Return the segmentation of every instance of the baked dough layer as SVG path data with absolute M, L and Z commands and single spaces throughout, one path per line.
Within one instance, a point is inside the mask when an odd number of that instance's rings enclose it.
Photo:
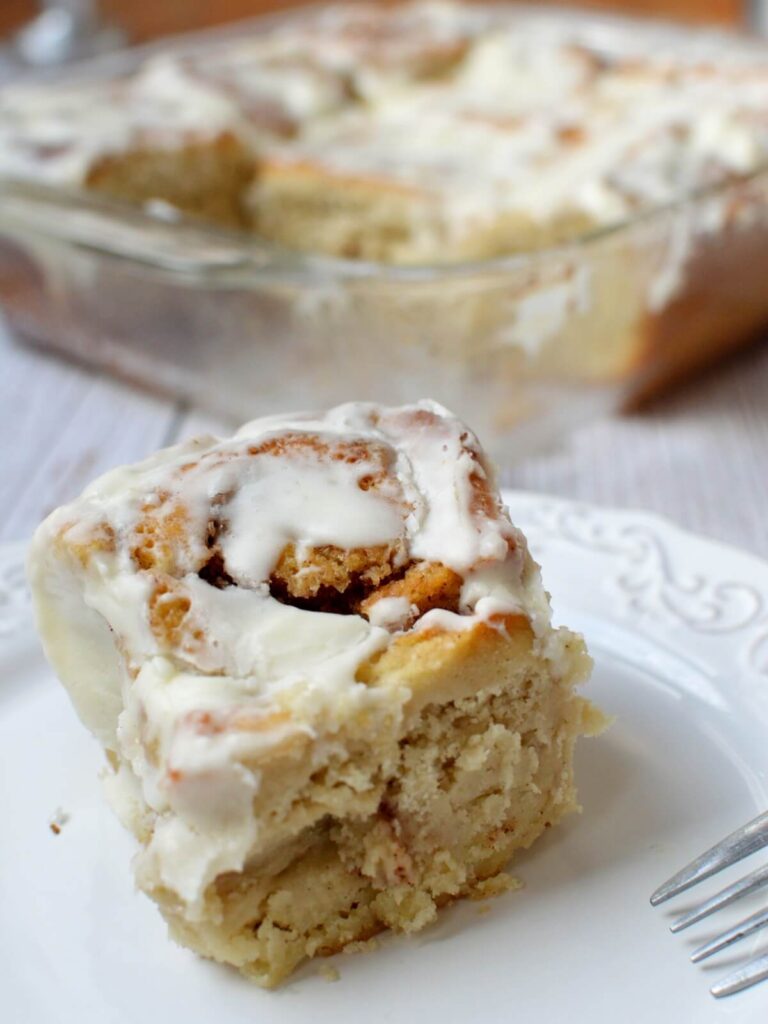
M 576 807 L 572 761 L 576 737 L 598 730 L 602 719 L 575 691 L 591 664 L 580 637 L 551 625 L 548 599 L 523 536 L 510 522 L 483 450 L 468 428 L 435 402 L 392 408 L 353 402 L 319 415 L 278 416 L 250 422 L 231 438 L 199 437 L 99 479 L 77 501 L 52 513 L 35 534 L 29 573 L 43 642 L 81 717 L 105 746 L 111 769 L 106 788 L 116 811 L 140 843 L 134 869 L 139 887 L 157 902 L 176 938 L 204 955 L 232 964 L 265 985 L 278 984 L 302 959 L 353 946 L 385 927 L 411 932 L 429 925 L 443 902 L 504 889 L 508 857 Z
M 304 958 L 331 955 L 387 929 L 414 933 L 434 921 L 439 907 L 463 897 L 486 898 L 506 890 L 514 883 L 505 870 L 514 852 L 527 847 L 577 805 L 571 757 L 577 736 L 600 729 L 603 720 L 586 701 L 574 695 L 573 685 L 584 677 L 589 665 L 581 640 L 572 638 L 570 677 L 554 684 L 548 666 L 530 653 L 525 634 L 471 639 L 468 652 L 445 656 L 444 673 L 451 675 L 453 658 L 461 658 L 465 672 L 489 683 L 477 692 L 424 705 L 399 741 L 386 778 L 379 776 L 374 758 L 367 765 L 359 754 L 308 782 L 296 799 L 323 804 L 329 788 L 349 791 L 349 799 L 264 859 L 248 864 L 242 872 L 224 874 L 207 891 L 205 919 L 190 924 L 161 893 L 155 893 L 175 939 L 204 955 L 235 966 L 267 987 L 280 983 Z M 401 668 L 414 668 L 424 652 L 412 646 Z M 371 793 L 363 801 L 356 795 L 362 775 L 371 784 Z M 440 687 L 439 669 L 433 682 Z

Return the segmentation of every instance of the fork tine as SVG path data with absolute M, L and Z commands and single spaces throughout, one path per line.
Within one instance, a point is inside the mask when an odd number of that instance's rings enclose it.
M 696 963 L 718 952 L 739 940 L 759 930 L 768 926 L 768 909 L 764 909 L 748 917 L 712 940 L 695 950 L 691 955 L 691 960 Z
M 767 864 L 720 891 L 674 921 L 670 927 L 671 932 L 676 933 L 703 919 L 718 910 L 751 893 L 768 884 L 768 864 Z
M 734 994 L 750 987 L 768 978 L 768 954 L 756 957 L 711 987 L 710 991 L 712 995 L 718 998 Z
M 655 906 L 679 894 L 723 869 L 768 845 L 768 812 L 765 812 L 731 834 L 690 863 L 656 890 L 651 897 L 650 903 Z

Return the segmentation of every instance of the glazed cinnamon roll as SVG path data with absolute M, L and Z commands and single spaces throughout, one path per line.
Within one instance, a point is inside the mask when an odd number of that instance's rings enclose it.
M 54 512 L 37 530 L 30 558 L 30 575 L 43 643 L 81 718 L 107 748 L 109 798 L 141 846 L 135 863 L 138 885 L 157 902 L 176 939 L 205 956 L 232 964 L 263 985 L 275 985 L 307 957 L 328 955 L 388 928 L 413 932 L 432 922 L 440 906 L 463 896 L 487 896 L 510 884 L 504 870 L 511 855 L 576 806 L 571 760 L 575 739 L 598 728 L 600 715 L 573 691 L 591 666 L 580 637 L 553 626 L 538 569 L 501 503 L 491 468 L 471 432 L 442 407 L 427 401 L 397 409 L 351 403 L 318 415 L 275 417 L 251 422 L 229 439 L 201 437 L 101 477 L 75 502 Z

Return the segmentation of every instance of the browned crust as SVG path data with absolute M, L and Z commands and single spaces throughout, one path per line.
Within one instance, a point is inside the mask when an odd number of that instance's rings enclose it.
M 99 521 L 88 529 L 86 537 L 82 539 L 78 535 L 73 536 L 72 531 L 75 524 L 71 522 L 66 523 L 58 530 L 57 539 L 66 549 L 73 556 L 78 560 L 81 566 L 85 568 L 92 557 L 99 554 L 111 554 L 115 552 L 117 544 L 114 528 L 107 521 Z
M 524 614 L 499 616 L 493 623 L 476 622 L 466 628 L 447 630 L 438 627 L 412 630 L 396 636 L 387 648 L 359 666 L 355 677 L 370 686 L 389 686 L 394 679 L 411 692 L 407 713 L 416 715 L 427 703 L 452 701 L 493 686 L 495 682 L 502 687 L 511 670 L 533 654 L 534 635 L 530 621 Z M 584 673 L 590 663 L 584 654 Z M 575 653 L 580 657 L 583 647 Z
M 416 613 L 410 617 L 414 619 L 435 608 L 441 608 L 458 613 L 460 593 L 463 581 L 460 575 L 440 563 L 427 563 L 419 562 L 410 566 L 401 578 L 389 582 L 379 587 L 360 602 L 357 607 L 358 612 L 368 618 L 374 606 L 379 600 L 387 598 L 405 598 Z
M 324 604 L 338 604 L 338 598 L 344 598 L 343 607 L 327 609 L 352 612 L 356 609 L 360 594 L 378 586 L 393 575 L 405 556 L 405 542 L 394 542 L 386 545 L 348 550 L 326 545 L 315 548 L 303 559 L 298 559 L 294 545 L 288 545 L 283 551 L 270 579 L 271 593 L 285 602 L 302 601 L 314 602 L 317 610 L 324 610 Z
M 139 140 L 134 147 L 122 153 L 108 154 L 95 161 L 88 172 L 85 184 L 88 189 L 122 201 L 140 205 L 150 200 L 164 201 L 188 214 L 225 227 L 242 227 L 248 224 L 243 205 L 243 198 L 255 172 L 255 158 L 247 147 L 231 132 L 225 132 L 211 139 L 192 139 L 179 146 L 163 145 L 153 140 Z
M 191 608 L 191 599 L 179 589 L 174 580 L 168 578 L 160 580 L 155 584 L 149 599 L 149 624 L 153 634 L 168 647 L 181 647 L 186 638 L 186 620 Z
M 188 515 L 182 503 L 173 500 L 169 492 L 162 492 L 154 499 L 145 503 L 142 509 L 143 516 L 134 528 L 131 555 L 138 568 L 144 570 L 153 570 L 172 575 L 181 571 L 182 560 L 189 555 L 189 528 Z
M 258 186 L 270 186 L 273 182 L 279 185 L 281 192 L 292 194 L 297 198 L 302 195 L 316 199 L 321 203 L 323 198 L 333 201 L 334 194 L 347 205 L 359 200 L 366 203 L 385 196 L 425 200 L 432 194 L 414 184 L 398 180 L 383 173 L 359 172 L 337 168 L 321 158 L 302 157 L 294 159 L 266 153 L 260 160 L 256 182 Z
M 768 264 L 768 226 L 764 223 L 752 224 L 730 224 L 724 231 L 698 239 L 692 258 L 685 268 L 685 286 L 659 314 L 648 313 L 641 324 L 635 365 L 627 368 L 628 374 L 636 374 L 636 383 L 632 383 L 626 408 L 636 408 L 654 398 L 670 387 L 725 356 L 736 352 L 757 339 L 768 323 L 768 292 L 766 288 L 766 268 Z

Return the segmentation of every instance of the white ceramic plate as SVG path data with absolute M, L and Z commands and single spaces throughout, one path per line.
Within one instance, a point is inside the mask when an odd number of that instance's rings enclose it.
M 515 863 L 525 889 L 494 901 L 486 914 L 472 903 L 449 909 L 434 928 L 415 938 L 388 937 L 376 953 L 334 958 L 341 980 L 329 985 L 315 961 L 278 993 L 263 992 L 228 969 L 202 961 L 166 940 L 164 924 L 148 900 L 132 890 L 128 864 L 133 846 L 102 800 L 96 777 L 102 759 L 43 660 L 31 626 L 18 548 L 0 551 L 0 1019 L 6 1024 L 113 1024 L 269 1022 L 314 1024 L 495 1022 L 706 1024 L 711 1021 L 764 1022 L 768 1019 L 768 984 L 718 1003 L 708 993 L 708 986 L 738 960 L 763 949 L 763 940 L 748 940 L 707 968 L 688 963 L 691 948 L 754 907 L 745 905 L 675 937 L 667 931 L 672 910 L 649 908 L 649 893 L 687 860 L 768 805 L 768 565 L 744 553 L 713 544 L 642 513 L 608 511 L 525 495 L 509 495 L 513 518 L 528 534 L 554 599 L 557 618 L 585 632 L 597 664 L 589 694 L 618 719 L 608 735 L 580 744 L 577 768 L 584 814 L 570 818 Z M 58 836 L 49 831 L 48 821 L 59 806 L 71 816 Z M 702 887 L 707 894 L 745 869 L 744 865 Z M 672 909 L 691 905 L 683 896 Z

